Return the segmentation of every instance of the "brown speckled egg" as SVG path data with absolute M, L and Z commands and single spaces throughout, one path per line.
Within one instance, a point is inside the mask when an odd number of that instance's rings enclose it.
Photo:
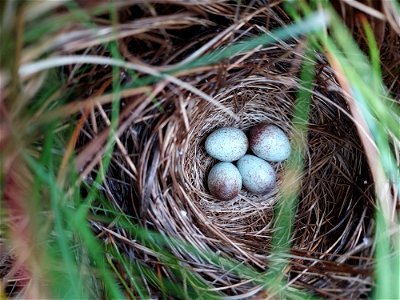
M 250 147 L 254 154 L 261 158 L 271 162 L 279 162 L 285 160 L 289 157 L 291 150 L 290 142 L 284 131 L 277 126 L 270 124 L 263 124 L 252 127 L 249 133 L 249 141 Z
M 213 166 L 209 173 L 208 178 L 208 186 L 211 194 L 221 200 L 230 200 L 236 197 L 239 193 L 242 187 L 242 178 L 240 174 L 238 169 L 231 163 L 227 162 L 220 162 Z

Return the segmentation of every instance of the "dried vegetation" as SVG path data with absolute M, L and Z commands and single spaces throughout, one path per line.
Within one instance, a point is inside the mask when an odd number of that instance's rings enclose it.
M 98 14 L 92 19 L 101 29 L 95 31 L 75 24 L 57 31 L 41 45 L 31 45 L 22 50 L 21 63 L 29 62 L 49 52 L 66 55 L 109 57 L 111 52 L 100 44 L 115 39 L 123 60 L 137 67 L 135 72 L 120 67 L 121 83 L 127 87 L 121 94 L 120 112 L 111 161 L 102 189 L 114 207 L 133 217 L 143 227 L 177 238 L 205 252 L 210 251 L 260 270 L 267 269 L 273 225 L 274 208 L 280 187 L 266 196 L 256 196 L 243 191 L 239 197 L 227 202 L 218 201 L 208 193 L 205 178 L 214 161 L 204 154 L 204 138 L 214 129 L 227 125 L 245 129 L 261 122 L 270 122 L 278 125 L 290 134 L 292 130 L 292 113 L 297 90 L 300 65 L 304 57 L 304 40 L 295 38 L 266 47 L 258 47 L 251 51 L 214 64 L 182 70 L 155 83 L 150 82 L 140 87 L 135 87 L 136 80 L 149 80 L 148 76 L 179 67 L 217 49 L 229 46 L 237 41 L 266 32 L 291 22 L 280 6 L 280 1 L 247 1 L 241 4 L 228 1 L 117 1 L 119 23 L 113 27 L 108 14 Z M 286 271 L 288 284 L 326 298 L 356 299 L 367 296 L 372 287 L 374 209 L 373 184 L 366 157 L 343 92 L 324 56 L 321 52 L 317 58 L 316 80 L 313 91 L 306 150 L 305 169 L 301 176 L 301 188 L 290 255 L 290 266 Z M 67 159 L 73 149 L 77 152 L 76 163 L 82 179 L 90 183 L 97 173 L 109 134 L 111 106 L 112 67 L 105 65 L 89 66 L 82 72 L 79 64 L 63 68 L 63 75 L 68 77 L 77 99 L 56 110 L 51 117 L 78 114 L 76 129 L 66 153 Z M 356 1 L 339 1 L 337 8 L 353 31 L 359 43 L 364 46 L 365 40 L 357 27 L 357 18 L 370 18 L 382 50 L 384 79 L 392 94 L 399 99 L 399 29 L 387 1 L 380 7 L 351 5 Z M 234 299 L 264 294 L 256 283 L 217 266 L 205 256 L 196 255 L 183 244 L 172 242 L 165 247 L 180 261 L 210 283 L 210 288 Z M 160 264 L 152 249 L 136 243 L 135 238 L 122 228 L 92 220 L 95 232 L 132 258 L 141 262 L 174 281 L 174 272 L 166 265 Z M 32 96 L 43 78 L 34 76 L 27 84 Z M 97 6 L 90 1 L 78 1 L 83 9 L 92 10 Z M 144 275 L 142 279 L 154 296 L 159 293 Z M 283 164 L 275 164 L 280 183 L 284 173 Z M 10 269 L 5 266 L 0 272 L 5 277 Z M 59 18 L 67 13 L 63 8 L 59 8 Z

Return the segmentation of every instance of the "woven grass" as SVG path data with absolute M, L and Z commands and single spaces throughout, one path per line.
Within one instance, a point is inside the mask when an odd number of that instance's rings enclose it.
M 127 99 L 122 108 L 129 107 L 125 112 L 137 117 L 125 124 L 127 129 L 121 134 L 121 141 L 130 158 L 116 148 L 105 188 L 110 200 L 137 219 L 139 223 L 158 232 L 178 238 L 203 251 L 211 251 L 261 270 L 267 268 L 273 225 L 274 205 L 278 199 L 285 163 L 273 164 L 278 174 L 278 187 L 270 193 L 262 196 L 242 191 L 238 197 L 229 201 L 219 201 L 210 195 L 206 186 L 206 177 L 215 160 L 206 155 L 203 142 L 210 132 L 223 126 L 232 126 L 246 130 L 253 125 L 265 122 L 278 125 L 291 136 L 293 128 L 291 121 L 298 82 L 299 66 L 302 60 L 302 42 L 294 39 L 288 43 L 279 43 L 267 48 L 261 48 L 217 65 L 183 71 L 179 76 L 185 85 L 162 82 L 154 86 L 152 95 L 142 94 Z M 319 57 L 316 82 L 314 88 L 306 150 L 305 169 L 301 177 L 301 189 L 292 242 L 290 265 L 286 275 L 292 285 L 325 297 L 358 298 L 370 292 L 371 282 L 372 253 L 370 237 L 372 233 L 372 183 L 360 142 L 340 87 L 323 57 Z M 200 9 L 205 14 L 224 13 L 224 18 L 192 20 L 186 26 L 199 26 L 199 35 L 189 36 L 183 27 L 167 36 L 168 44 L 162 51 L 148 39 L 135 38 L 121 43 L 125 57 L 132 60 L 128 45 L 135 45 L 135 62 L 149 62 L 165 69 L 165 64 L 178 63 L 184 57 L 197 57 L 196 50 L 214 38 L 205 52 L 232 44 L 239 37 L 256 35 L 266 30 L 257 25 L 257 20 L 268 19 L 271 27 L 284 23 L 279 9 L 265 8 L 247 14 L 251 20 L 245 27 L 235 20 L 238 8 L 222 3 L 212 6 L 185 6 L 188 11 Z M 233 272 L 218 268 L 207 259 L 195 255 L 182 245 L 171 243 L 167 249 L 210 283 L 212 288 L 240 298 L 256 295 L 261 289 L 251 280 L 239 279 Z M 152 254 L 150 250 L 134 246 L 121 239 L 120 248 L 143 260 L 144 265 L 155 266 L 148 261 Z M 209 95 L 212 102 L 187 90 L 187 84 Z M 166 277 L 175 278 L 168 267 L 156 265 Z M 221 31 L 226 28 L 227 24 L 236 24 L 218 38 L 215 28 Z M 134 237 L 116 230 L 129 240 Z M 85 138 L 80 143 L 85 146 Z
M 76 154 L 77 173 L 84 182 L 83 196 L 99 172 L 104 180 L 101 185 L 95 185 L 115 209 L 130 217 L 129 221 L 145 229 L 146 237 L 121 225 L 120 219 L 108 222 L 109 206 L 91 197 L 89 221 L 96 236 L 115 252 L 105 253 L 119 285 L 136 297 L 136 276 L 148 295 L 159 298 L 168 296 L 168 288 L 215 291 L 230 299 L 263 298 L 269 296 L 257 278 L 236 271 L 243 266 L 262 272 L 268 272 L 274 231 L 274 212 L 280 200 L 287 162 L 273 164 L 278 176 L 278 186 L 267 195 L 254 195 L 244 190 L 233 200 L 221 201 L 211 196 L 207 188 L 207 174 L 216 161 L 205 154 L 204 141 L 210 132 L 225 125 L 247 130 L 256 123 L 272 123 L 278 125 L 293 139 L 295 126 L 292 121 L 297 92 L 300 88 L 299 75 L 306 47 L 304 39 L 295 38 L 260 47 L 215 63 L 187 68 L 181 67 L 212 52 L 292 23 L 282 8 L 282 1 L 169 0 L 141 1 L 114 1 L 116 24 L 105 1 L 79 1 L 71 7 L 47 3 L 42 13 L 53 12 L 50 21 L 61 20 L 67 25 L 32 45 L 28 42 L 15 55 L 24 67 L 31 62 L 59 56 L 67 59 L 57 71 L 66 83 L 32 119 L 40 118 L 40 126 L 56 119 L 63 119 L 57 128 L 73 123 L 73 133 L 66 149 L 56 180 L 62 187 L 67 180 L 68 161 Z M 297 179 L 301 186 L 288 256 L 289 263 L 284 273 L 287 288 L 294 287 L 323 298 L 354 299 L 369 297 L 374 284 L 372 279 L 375 224 L 374 183 L 360 139 L 346 97 L 323 53 L 316 53 L 316 70 L 306 142 L 302 145 L 305 151 L 304 169 Z M 398 62 L 399 29 L 391 2 L 360 5 L 353 1 L 339 1 L 334 3 L 361 48 L 368 52 L 367 42 L 359 19 L 367 18 L 377 39 L 382 56 L 383 79 L 394 99 L 394 105 L 399 103 Z M 17 258 L 24 257 L 26 248 L 42 249 L 31 239 L 14 250 L 0 250 L 0 277 L 4 278 L 5 292 L 11 297 L 27 289 L 27 295 L 43 296 L 41 281 L 33 276 L 33 280 L 19 269 Z M 29 77 L 29 70 L 21 68 L 23 104 L 17 103 L 17 110 L 30 101 L 44 83 L 44 75 Z M 115 75 L 110 58 L 116 56 L 105 43 L 114 41 L 123 61 L 130 64 L 130 69 L 120 62 L 118 72 L 124 89 L 120 96 L 113 86 Z M 107 173 L 102 175 L 101 160 L 107 152 L 105 145 L 110 136 L 116 141 Z M 23 203 L 32 193 L 11 181 L 12 190 L 25 192 L 12 194 L 8 202 Z M 110 135 L 113 99 L 121 97 L 116 132 Z M 32 153 L 40 153 L 43 143 L 41 133 L 31 137 L 30 126 L 23 136 L 41 146 Z M 96 273 L 93 277 L 93 295 L 101 295 L 105 289 Z M 69 94 L 65 103 L 46 112 L 58 94 Z M 189 276 L 183 280 L 176 265 L 201 277 L 208 285 Z M 398 193 L 391 189 L 393 216 L 398 212 Z M 120 265 L 123 259 L 132 260 L 133 276 Z M 16 163 L 7 167 L 18 175 L 27 171 Z M 14 82 L 6 97 L 12 100 L 18 89 Z M 83 22 L 74 8 L 91 13 Z M 180 70 L 171 76 L 148 78 L 171 70 Z M 34 19 L 39 11 L 34 6 L 31 14 L 19 14 Z M 396 158 L 400 160 L 397 142 L 392 142 Z M 86 264 L 102 268 L 98 260 Z M 161 278 L 166 278 L 172 285 L 165 287 Z M 221 266 L 228 260 L 234 262 L 228 267 Z M 33 270 L 42 266 L 34 260 Z M 10 237 L 18 241 L 21 233 Z M 110 258 L 116 251 L 123 255 Z

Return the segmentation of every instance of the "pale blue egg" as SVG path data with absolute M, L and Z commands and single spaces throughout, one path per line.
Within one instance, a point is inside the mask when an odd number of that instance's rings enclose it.
M 230 200 L 236 197 L 239 193 L 242 187 L 242 177 L 238 170 L 232 163 L 228 162 L 220 162 L 213 166 L 209 173 L 208 178 L 208 186 L 211 194 L 218 198 L 222 200 Z
M 279 162 L 287 159 L 291 152 L 291 146 L 288 138 L 284 131 L 277 126 L 270 124 L 263 124 L 252 127 L 249 133 L 249 141 L 250 147 L 254 154 L 261 158 L 271 162 Z
M 247 152 L 248 146 L 248 141 L 247 137 L 242 130 L 236 128 L 230 127 L 224 127 L 218 129 L 210 134 L 207 138 L 205 142 L 205 148 L 207 153 L 211 156 L 221 161 L 230 162 L 240 159 Z
M 264 160 L 253 155 L 245 155 L 237 162 L 237 166 L 240 173 L 242 177 L 243 186 L 249 191 L 256 194 L 266 194 L 274 188 L 276 184 L 276 176 L 275 172 L 273 168 L 269 163 Z

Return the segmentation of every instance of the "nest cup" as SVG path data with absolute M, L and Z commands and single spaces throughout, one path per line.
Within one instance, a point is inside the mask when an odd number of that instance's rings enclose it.
M 194 109 L 192 117 L 191 129 L 188 135 L 181 161 L 185 176 L 183 180 L 191 197 L 200 208 L 208 221 L 225 235 L 227 239 L 233 242 L 259 248 L 258 251 L 264 251 L 257 242 L 262 235 L 262 245 L 267 249 L 269 244 L 266 239 L 270 237 L 270 227 L 265 225 L 271 222 L 273 206 L 277 196 L 278 188 L 264 195 L 256 195 L 243 189 L 238 197 L 228 201 L 221 201 L 211 195 L 207 187 L 207 176 L 211 168 L 217 161 L 211 157 L 205 152 L 204 143 L 206 137 L 215 130 L 222 127 L 232 127 L 239 128 L 246 133 L 253 126 L 260 123 L 269 123 L 277 125 L 288 134 L 291 130 L 290 116 L 291 112 L 291 100 L 280 93 L 277 83 L 275 86 L 262 77 L 254 76 L 246 79 L 242 84 L 238 85 L 236 81 L 242 79 L 232 75 L 232 86 L 225 86 L 214 98 L 223 108 L 217 107 L 212 103 Z M 272 164 L 278 175 L 278 184 L 279 186 L 282 163 Z
M 202 235 L 197 244 L 208 243 L 211 249 L 223 251 L 234 257 L 260 267 L 265 267 L 273 228 L 273 215 L 274 205 L 278 198 L 285 163 L 272 164 L 278 175 L 278 187 L 267 195 L 256 195 L 243 190 L 238 197 L 229 201 L 220 201 L 209 194 L 206 184 L 207 175 L 216 160 L 208 156 L 204 149 L 204 141 L 208 134 L 220 127 L 231 126 L 247 131 L 252 126 L 261 123 L 269 123 L 277 125 L 290 135 L 293 129 L 292 116 L 297 85 L 292 74 L 278 73 L 273 68 L 269 70 L 274 75 L 270 77 L 263 75 L 242 76 L 233 73 L 227 78 L 226 85 L 213 98 L 225 107 L 220 108 L 211 103 L 194 106 L 191 112 L 190 130 L 183 144 L 177 167 L 181 168 L 180 181 L 186 196 L 181 204 L 195 209 L 191 209 L 192 226 L 201 228 Z M 356 241 L 351 234 L 344 237 L 344 232 L 355 230 L 355 223 L 367 221 L 362 225 L 368 227 L 368 222 L 365 218 L 371 211 L 370 178 L 363 152 L 344 100 L 338 92 L 339 88 L 327 68 L 324 75 L 330 75 L 330 82 L 315 88 L 310 115 L 308 139 L 305 145 L 305 169 L 301 180 L 301 189 L 298 212 L 296 219 L 293 249 L 301 253 L 318 253 L 329 260 L 335 256 L 350 250 L 357 243 L 363 243 L 361 234 Z M 228 112 L 235 113 L 233 118 Z

